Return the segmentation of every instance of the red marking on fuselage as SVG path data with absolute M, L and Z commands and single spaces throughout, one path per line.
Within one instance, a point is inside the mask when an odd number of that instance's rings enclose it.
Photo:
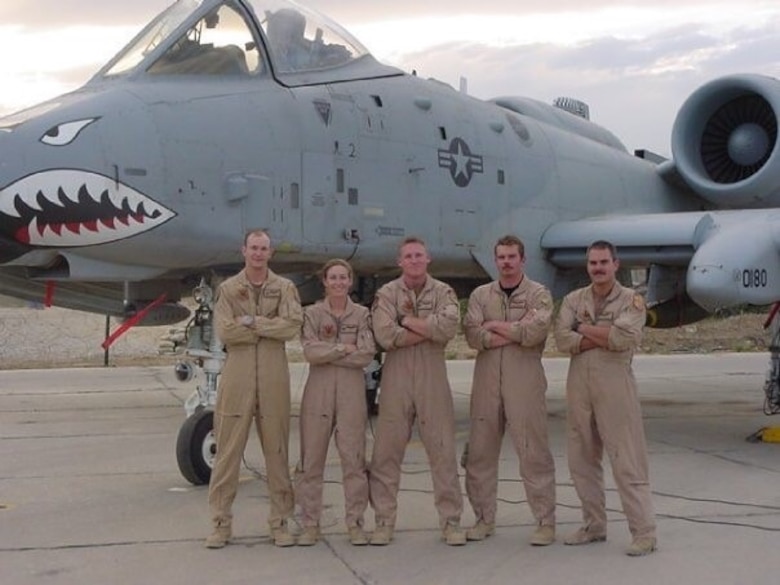
M 25 244 L 30 244 L 29 226 L 23 226 L 18 229 L 15 234 L 15 239 L 19 242 Z

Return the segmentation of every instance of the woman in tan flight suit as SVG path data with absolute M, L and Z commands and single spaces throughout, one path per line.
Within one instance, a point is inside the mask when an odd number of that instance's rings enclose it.
M 306 546 L 315 544 L 320 536 L 319 524 L 322 508 L 324 469 L 331 435 L 335 432 L 335 442 L 340 455 L 345 499 L 345 513 L 350 542 L 354 545 L 368 545 L 368 538 L 363 530 L 363 515 L 368 503 L 368 482 L 365 457 L 365 435 L 367 423 L 367 409 L 363 368 L 371 362 L 376 351 L 368 308 L 356 304 L 348 296 L 353 280 L 353 270 L 345 260 L 333 259 L 322 268 L 325 299 L 305 309 L 303 329 L 301 338 L 305 357 L 310 366 L 302 400 L 300 422 L 301 458 L 295 484 L 296 500 L 300 507 L 303 531 L 298 540 L 298 545 Z

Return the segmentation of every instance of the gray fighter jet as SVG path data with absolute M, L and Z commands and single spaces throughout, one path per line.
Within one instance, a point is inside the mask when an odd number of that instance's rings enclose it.
M 743 304 L 765 305 L 778 300 L 780 284 L 780 155 L 777 142 L 780 82 L 760 75 L 735 75 L 714 80 L 695 91 L 683 105 L 672 128 L 672 161 L 644 152 L 630 153 L 610 131 L 590 122 L 586 103 L 560 98 L 552 106 L 524 96 L 479 100 L 436 80 L 425 80 L 377 62 L 357 40 L 325 17 L 286 0 L 179 0 L 158 16 L 82 88 L 0 120 L 0 293 L 123 318 L 135 315 L 148 324 L 175 323 L 190 315 L 179 301 L 194 288 L 199 307 L 190 321 L 190 354 L 205 369 L 207 381 L 188 402 L 189 417 L 180 435 L 180 467 L 192 482 L 208 481 L 211 413 L 222 350 L 210 327 L 211 284 L 240 267 L 242 234 L 253 227 L 268 230 L 277 249 L 272 268 L 296 280 L 305 303 L 320 295 L 314 273 L 329 257 L 347 257 L 358 273 L 356 295 L 366 303 L 380 282 L 395 275 L 397 243 L 407 235 L 424 237 L 434 258 L 431 271 L 464 294 L 494 275 L 492 246 L 499 236 L 514 232 L 526 242 L 526 272 L 560 296 L 582 281 L 585 247 L 595 239 L 608 239 L 619 247 L 623 266 L 644 268 L 651 326 L 673 326 L 696 320 L 716 309 Z

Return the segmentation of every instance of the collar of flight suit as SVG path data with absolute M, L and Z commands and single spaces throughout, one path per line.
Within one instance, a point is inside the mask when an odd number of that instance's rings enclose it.
M 526 292 L 530 287 L 530 279 L 524 274 L 521 281 L 517 287 L 507 298 L 512 298 L 517 294 Z M 490 290 L 505 297 L 506 295 L 500 284 L 500 280 L 495 280 L 490 283 Z
M 348 294 L 346 306 L 344 312 L 338 319 L 342 319 L 348 317 L 354 313 L 356 309 L 359 305 L 352 300 Z M 336 320 L 336 316 L 332 312 L 329 304 L 325 298 L 318 300 L 317 305 L 320 305 L 322 309 L 332 317 Z
M 435 279 L 429 274 L 426 274 L 426 280 L 417 298 L 419 298 L 424 293 L 434 288 Z M 398 279 L 401 288 L 406 292 L 414 294 L 414 289 L 408 288 L 402 276 L 401 275 Z
M 587 304 L 588 310 L 592 314 L 592 318 L 596 319 L 595 310 L 595 294 L 593 290 L 594 285 L 592 284 L 584 288 L 585 294 L 584 299 Z M 604 305 L 602 309 L 617 299 L 625 288 L 616 280 L 609 294 L 606 296 Z
M 621 293 L 624 288 L 620 283 L 616 280 L 610 292 L 606 297 L 606 302 L 611 302 L 615 300 Z M 591 284 L 586 287 L 587 294 L 591 300 L 595 299 L 595 294 L 593 290 L 594 286 L 595 285 Z
M 250 289 L 254 289 L 255 285 L 250 282 L 247 275 L 245 267 L 237 274 L 236 278 L 239 285 L 246 287 Z M 263 287 L 276 281 L 280 278 L 269 268 L 267 272 L 267 276 L 261 287 Z

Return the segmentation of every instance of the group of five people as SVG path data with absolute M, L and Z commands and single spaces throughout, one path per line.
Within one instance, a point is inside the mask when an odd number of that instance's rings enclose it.
M 243 247 L 245 269 L 219 286 L 215 307 L 215 328 L 227 351 L 213 420 L 217 450 L 209 488 L 209 502 L 214 529 L 205 546 L 220 549 L 232 538 L 232 504 L 236 494 L 241 458 L 254 420 L 266 462 L 271 509 L 268 518 L 272 540 L 277 546 L 312 545 L 319 541 L 326 454 L 332 435 L 340 455 L 349 541 L 354 545 L 387 545 L 393 540 L 403 457 L 415 423 L 429 461 L 442 538 L 450 546 L 487 538 L 495 532 L 499 454 L 506 429 L 518 456 L 520 472 L 536 526 L 530 544 L 543 547 L 555 541 L 556 482 L 554 461 L 548 445 L 546 379 L 541 359 L 553 318 L 553 301 L 548 289 L 524 275 L 525 250 L 521 239 L 511 235 L 500 238 L 493 249 L 499 279 L 472 291 L 463 325 L 469 346 L 477 350 L 472 386 L 465 486 L 477 522 L 465 531 L 460 524 L 463 502 L 457 466 L 454 405 L 446 371 L 445 346 L 457 333 L 461 314 L 454 289 L 427 273 L 431 259 L 422 239 L 407 237 L 399 247 L 398 259 L 401 275 L 378 289 L 371 311 L 349 299 L 354 274 L 348 262 L 334 258 L 322 268 L 324 299 L 302 310 L 295 286 L 267 267 L 273 252 L 268 234 L 262 231 L 248 232 Z M 646 312 L 642 297 L 617 282 L 618 259 L 611 243 L 598 240 L 586 252 L 591 285 L 570 293 L 563 301 L 554 329 L 558 350 L 572 355 L 567 382 L 568 467 L 582 504 L 583 526 L 563 540 L 570 545 L 606 540 L 606 512 L 602 454 L 607 451 L 632 538 L 627 554 L 637 557 L 655 551 L 656 539 L 644 434 L 631 361 L 640 340 Z M 300 424 L 301 457 L 292 484 L 288 466 L 290 387 L 285 342 L 300 334 L 309 370 L 301 405 Z M 385 352 L 378 418 L 370 463 L 366 462 L 367 411 L 363 370 L 376 353 L 377 343 Z M 296 502 L 299 506 L 302 531 L 296 536 L 287 528 Z M 364 513 L 370 501 L 376 524 L 370 536 L 364 529 Z

